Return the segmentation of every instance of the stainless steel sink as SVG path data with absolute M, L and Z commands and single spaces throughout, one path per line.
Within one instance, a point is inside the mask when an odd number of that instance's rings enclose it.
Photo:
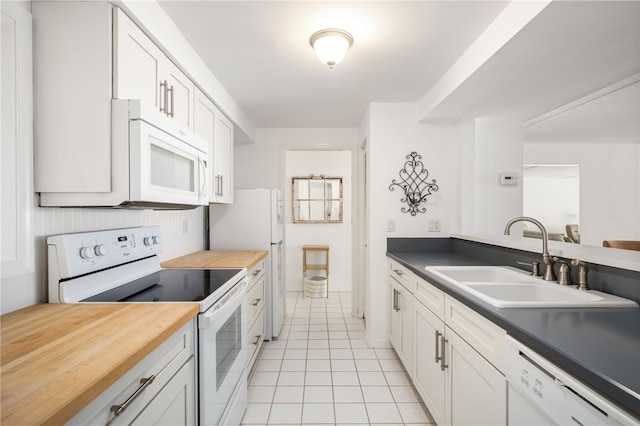
M 572 286 L 563 286 L 534 277 L 519 269 L 503 266 L 434 266 L 424 268 L 429 272 L 451 284 L 481 299 L 495 307 L 506 308 L 595 307 L 638 307 L 637 303 L 633 301 L 598 291 L 581 291 Z

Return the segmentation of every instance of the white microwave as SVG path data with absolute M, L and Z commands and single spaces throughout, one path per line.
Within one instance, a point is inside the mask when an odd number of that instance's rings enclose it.
M 172 119 L 160 113 L 153 107 L 138 100 L 112 99 L 111 104 L 111 157 L 103 160 L 110 161 L 111 179 L 111 187 L 109 192 L 61 192 L 41 193 L 40 206 L 65 206 L 166 209 L 186 209 L 208 204 L 208 143 Z

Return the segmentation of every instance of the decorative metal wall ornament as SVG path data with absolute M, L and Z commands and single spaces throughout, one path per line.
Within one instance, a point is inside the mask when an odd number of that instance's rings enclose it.
M 408 207 L 401 207 L 402 213 L 410 213 L 413 217 L 418 213 L 426 213 L 426 207 L 420 208 L 420 204 L 427 202 L 427 196 L 431 195 L 433 191 L 438 191 L 438 186 L 434 178 L 430 183 L 427 180 L 429 173 L 421 161 L 422 156 L 412 151 L 405 159 L 409 160 L 404 163 L 404 168 L 399 171 L 401 181 L 397 183 L 395 178 L 389 188 L 393 192 L 396 186 L 402 189 L 404 196 L 400 201 L 404 203 L 407 203 Z

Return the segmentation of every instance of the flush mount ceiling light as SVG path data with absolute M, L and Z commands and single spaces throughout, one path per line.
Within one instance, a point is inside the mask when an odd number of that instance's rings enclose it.
M 346 31 L 338 29 L 323 29 L 313 34 L 310 38 L 310 44 L 314 49 L 319 60 L 332 68 L 344 58 L 346 52 L 353 43 L 353 37 Z

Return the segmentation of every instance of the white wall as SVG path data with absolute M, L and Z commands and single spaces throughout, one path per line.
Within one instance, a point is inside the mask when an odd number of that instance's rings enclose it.
M 329 291 L 351 292 L 352 281 L 352 204 L 352 151 L 347 151 L 286 151 L 285 156 L 285 170 L 287 182 L 289 186 L 285 193 L 285 227 L 286 243 L 285 280 L 288 291 L 302 291 L 302 245 L 328 245 L 330 256 Z M 315 224 L 292 223 L 292 215 L 290 182 L 292 177 L 303 177 L 311 174 L 343 178 L 343 223 Z
M 503 234 L 506 223 L 513 217 L 522 215 L 523 208 L 522 181 L 522 148 L 524 136 L 522 120 L 517 120 L 484 118 L 476 119 L 475 136 L 475 179 L 473 183 L 476 187 L 475 214 L 476 219 L 475 228 L 476 233 L 495 235 Z M 518 172 L 518 184 L 514 186 L 502 186 L 499 182 L 500 172 Z
M 388 347 L 388 298 L 386 256 L 386 237 L 439 237 L 448 236 L 450 232 L 457 231 L 460 223 L 460 131 L 456 125 L 449 122 L 430 124 L 419 124 L 414 120 L 417 104 L 391 104 L 371 103 L 368 116 L 363 119 L 369 122 L 368 129 L 361 129 L 361 137 L 368 136 L 370 176 L 369 182 L 370 224 L 370 241 L 369 245 L 370 261 L 370 281 L 365 303 L 368 342 L 373 347 Z M 413 150 L 422 156 L 422 161 L 429 172 L 429 180 L 435 179 L 440 189 L 429 197 L 426 206 L 427 211 L 414 216 L 401 212 L 401 192 L 388 190 L 392 179 L 398 179 L 398 172 L 404 166 L 405 158 Z M 429 219 L 441 219 L 441 233 L 428 232 Z M 395 221 L 395 232 L 387 232 L 388 221 Z

